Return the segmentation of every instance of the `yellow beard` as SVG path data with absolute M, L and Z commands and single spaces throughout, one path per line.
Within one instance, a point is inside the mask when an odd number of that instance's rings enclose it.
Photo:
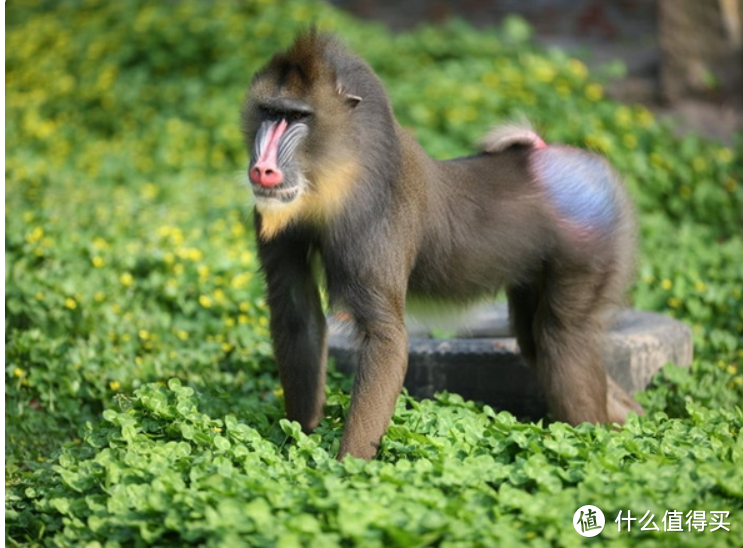
M 256 207 L 261 215 L 261 229 L 260 236 L 263 240 L 268 241 L 294 221 L 306 221 L 319 226 L 327 224 L 342 207 L 353 185 L 358 169 L 358 164 L 354 161 L 349 161 L 342 163 L 335 163 L 332 169 L 319 169 L 310 185 L 309 190 L 300 194 L 292 203 L 276 205 L 265 205 L 257 202 Z

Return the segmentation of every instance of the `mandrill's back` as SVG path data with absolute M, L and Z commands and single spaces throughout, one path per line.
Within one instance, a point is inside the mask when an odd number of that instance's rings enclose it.
M 549 220 L 538 198 L 536 184 L 522 177 L 528 161 L 529 151 L 523 147 L 514 147 L 494 156 L 486 154 L 434 163 L 436 169 L 423 184 L 429 199 L 423 233 L 415 265 L 411 274 L 409 288 L 413 294 L 426 297 L 471 300 L 497 292 L 505 279 L 523 276 L 537 268 L 550 235 Z
M 487 151 L 474 156 L 435 163 L 422 185 L 430 197 L 423 237 L 409 285 L 411 293 L 427 297 L 475 299 L 498 290 L 506 278 L 511 284 L 528 283 L 556 254 L 577 270 L 595 268 L 597 262 L 618 263 L 620 270 L 628 272 L 632 269 L 631 247 L 624 244 L 633 232 L 631 209 L 618 176 L 604 159 L 590 152 L 566 146 L 548 146 L 530 130 L 511 127 L 511 139 L 502 150 Z

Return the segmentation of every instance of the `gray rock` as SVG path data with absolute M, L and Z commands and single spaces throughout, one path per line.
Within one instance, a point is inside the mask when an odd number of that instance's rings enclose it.
M 508 410 L 520 417 L 534 419 L 544 417 L 547 411 L 546 403 L 535 375 L 521 360 L 517 342 L 508 329 L 507 307 L 503 303 L 476 308 L 452 329 L 456 336 L 443 339 L 432 338 L 426 328 L 416 323 L 409 324 L 409 364 L 405 385 L 413 397 L 426 398 L 444 390 L 460 394 L 465 398 L 486 403 L 500 410 Z M 610 331 L 605 352 L 605 365 L 609 374 L 618 385 L 633 394 L 647 387 L 653 375 L 668 362 L 685 367 L 691 364 L 693 353 L 691 330 L 685 324 L 660 314 L 633 310 L 624 310 L 618 314 Z M 340 371 L 351 374 L 356 370 L 357 354 L 347 321 L 329 317 L 329 351 Z

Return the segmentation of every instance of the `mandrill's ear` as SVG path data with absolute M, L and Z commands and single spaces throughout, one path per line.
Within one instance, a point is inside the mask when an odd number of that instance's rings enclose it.
M 351 94 L 345 91 L 345 89 L 342 84 L 338 83 L 336 86 L 337 92 L 341 97 L 343 97 L 347 105 L 348 105 L 352 108 L 355 108 L 363 99 L 359 96 Z

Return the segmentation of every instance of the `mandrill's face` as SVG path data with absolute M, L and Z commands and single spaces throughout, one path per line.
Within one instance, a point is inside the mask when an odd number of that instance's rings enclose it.
M 325 223 L 338 211 L 358 171 L 358 164 L 349 153 L 349 136 L 354 125 L 354 113 L 361 98 L 347 93 L 338 83 L 332 70 L 315 68 L 316 54 L 307 66 L 288 61 L 279 53 L 254 77 L 243 112 L 243 131 L 251 157 L 248 169 L 248 175 L 256 209 L 260 216 L 260 236 L 267 241 L 293 222 Z
M 285 97 L 270 97 L 261 99 L 251 105 L 249 134 L 245 136 L 253 142 L 248 174 L 256 205 L 259 210 L 280 208 L 297 200 L 308 187 L 303 159 L 306 155 L 306 143 L 314 110 L 305 102 Z

